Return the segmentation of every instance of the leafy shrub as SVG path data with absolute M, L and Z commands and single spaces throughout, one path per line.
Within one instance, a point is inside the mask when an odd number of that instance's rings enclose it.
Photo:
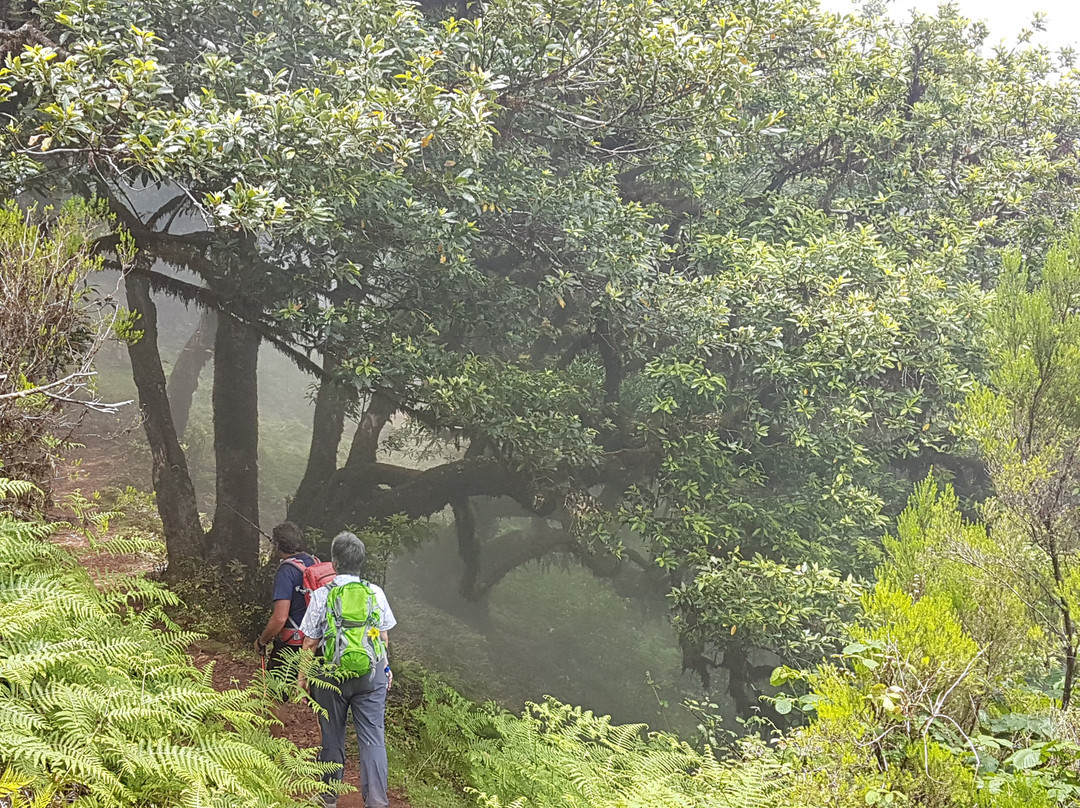
M 52 527 L 0 515 L 0 759 L 1 787 L 12 801 L 34 799 L 44 805 L 54 798 L 84 806 L 289 806 L 321 789 L 312 752 L 299 750 L 286 740 L 270 738 L 268 705 L 252 690 L 215 691 L 211 686 L 211 670 L 197 671 L 184 651 L 196 635 L 179 631 L 163 610 L 178 603 L 176 596 L 155 583 L 125 576 L 103 581 L 99 590 L 71 554 L 45 541 Z M 0 479 L 0 497 L 17 487 Z
M 867 805 L 907 805 L 928 808 L 985 808 L 1080 804 L 1080 748 L 1067 713 L 1056 710 L 1050 692 L 1037 684 L 1039 655 L 1035 650 L 1040 632 L 1024 602 L 1022 576 L 1007 577 L 1010 545 L 993 546 L 984 528 L 961 519 L 954 495 L 927 482 L 917 489 L 899 523 L 899 536 L 886 541 L 887 556 L 873 591 L 863 597 L 863 619 L 849 630 L 853 639 L 836 661 L 809 673 L 783 668 L 774 672 L 773 684 L 802 683 L 810 691 L 798 698 L 787 694 L 776 699 L 814 714 L 814 721 L 780 740 L 794 772 L 793 794 L 796 804 L 847 807 Z

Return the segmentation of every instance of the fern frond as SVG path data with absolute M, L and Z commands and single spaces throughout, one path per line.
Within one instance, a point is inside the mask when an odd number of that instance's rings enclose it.
M 269 737 L 271 717 L 263 700 L 249 690 L 214 691 L 211 670 L 198 672 L 185 650 L 198 635 L 180 631 L 164 617 L 163 606 L 177 603 L 175 596 L 158 584 L 133 577 L 110 576 L 102 593 L 70 553 L 43 540 L 49 528 L 0 516 L 0 723 L 0 758 L 6 771 L 0 805 L 36 808 L 60 797 L 83 808 L 132 808 L 142 805 L 265 808 L 291 805 L 296 798 L 324 790 L 319 778 L 328 768 L 285 740 Z
M 15 480 L 0 477 L 0 499 L 10 498 L 15 499 L 25 498 L 39 491 L 38 487 L 32 483 L 21 480 Z

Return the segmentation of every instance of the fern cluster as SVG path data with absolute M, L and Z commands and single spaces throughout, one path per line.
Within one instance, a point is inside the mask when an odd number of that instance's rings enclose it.
M 0 514 L 0 787 L 0 802 L 11 804 L 47 804 L 57 797 L 84 806 L 288 806 L 322 789 L 312 751 L 301 751 L 286 740 L 270 738 L 268 708 L 255 691 L 214 691 L 210 672 L 195 669 L 185 651 L 195 636 L 180 631 L 166 616 L 163 607 L 176 604 L 176 595 L 150 581 L 129 577 L 115 578 L 99 589 L 71 554 L 45 541 L 51 528 Z M 0 499 L 10 491 L 13 484 L 0 479 Z
M 723 763 L 707 752 L 700 753 L 671 735 L 648 733 L 644 724 L 614 725 L 611 720 L 549 698 L 541 704 L 530 704 L 520 716 L 491 705 L 476 705 L 446 686 L 428 684 L 424 705 L 415 717 L 434 764 L 466 784 L 485 808 L 522 808 L 527 805 L 548 808 L 707 808 L 771 808 L 784 801 L 780 759 L 769 753 L 749 754 L 737 764 Z

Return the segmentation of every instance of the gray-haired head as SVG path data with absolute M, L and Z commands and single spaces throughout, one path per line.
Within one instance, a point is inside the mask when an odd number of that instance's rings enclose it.
M 362 540 L 352 533 L 347 531 L 339 533 L 332 541 L 331 548 L 331 557 L 335 570 L 339 574 L 361 576 L 366 556 L 366 548 Z

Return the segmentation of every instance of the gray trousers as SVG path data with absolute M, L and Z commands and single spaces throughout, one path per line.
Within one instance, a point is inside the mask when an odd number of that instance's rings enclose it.
M 384 661 L 377 664 L 371 674 L 333 683 L 340 693 L 313 682 L 309 693 L 326 712 L 326 716 L 318 716 L 323 744 L 317 760 L 340 764 L 336 772 L 325 777 L 326 782 L 342 781 L 344 773 L 346 731 L 348 715 L 351 710 L 358 741 L 361 787 L 365 808 L 388 808 L 387 783 L 388 771 L 384 724 L 387 684 Z

